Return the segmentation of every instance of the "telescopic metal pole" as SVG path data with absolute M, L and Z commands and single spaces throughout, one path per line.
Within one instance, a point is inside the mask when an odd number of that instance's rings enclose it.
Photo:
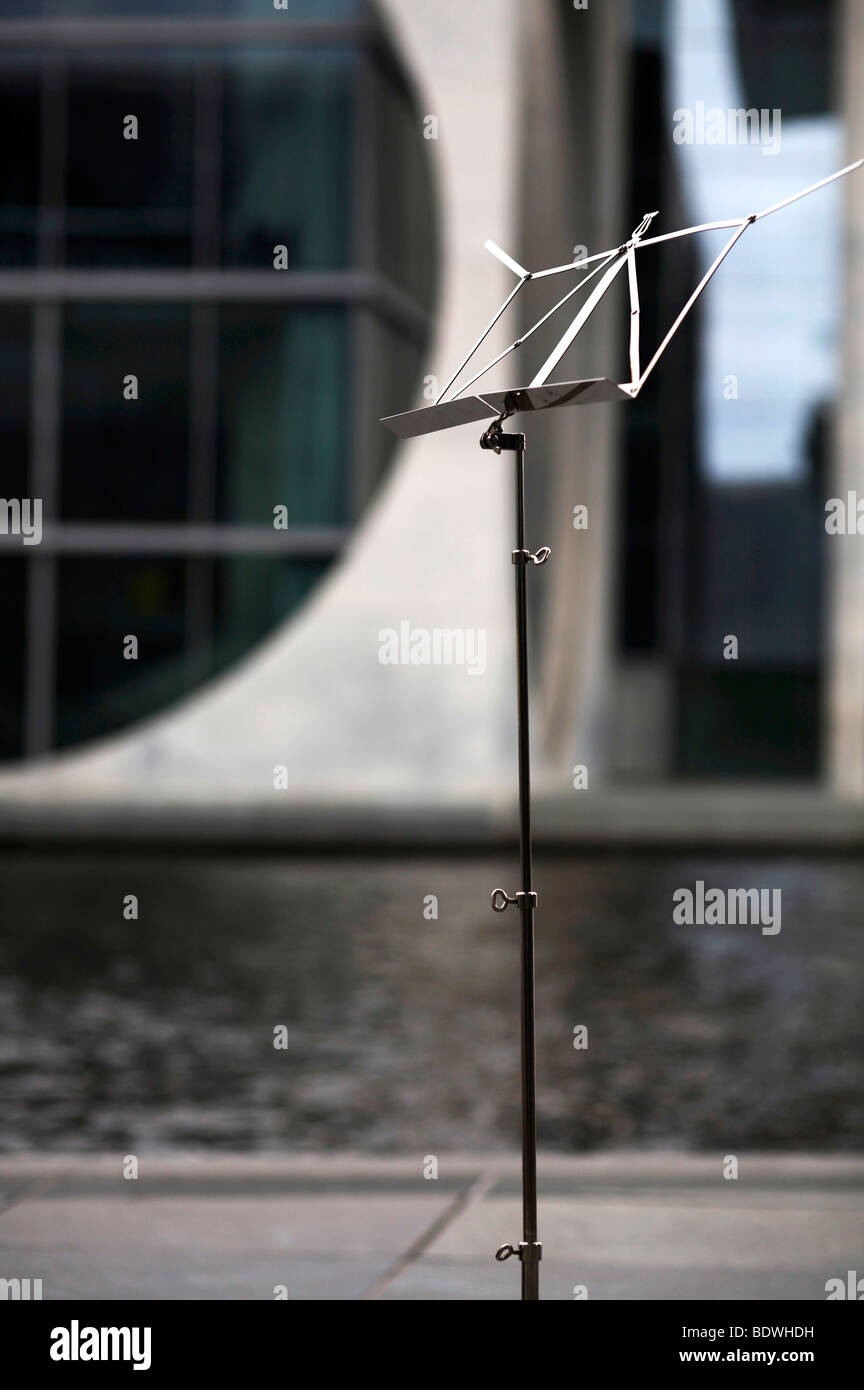
M 495 1253 L 498 1261 L 517 1255 L 522 1266 L 522 1300 L 539 1300 L 539 1263 L 543 1253 L 537 1230 L 535 1013 L 534 918 L 537 896 L 532 887 L 532 835 L 531 828 L 526 566 L 543 564 L 551 552 L 547 546 L 534 553 L 525 549 L 525 434 L 503 434 L 500 419 L 481 438 L 481 447 L 515 452 L 516 549 L 512 553 L 515 577 L 520 870 L 520 890 L 511 895 L 498 888 L 492 893 L 492 909 L 503 912 L 510 903 L 516 905 L 520 913 L 522 1152 L 523 1240 L 516 1246 L 504 1245 Z

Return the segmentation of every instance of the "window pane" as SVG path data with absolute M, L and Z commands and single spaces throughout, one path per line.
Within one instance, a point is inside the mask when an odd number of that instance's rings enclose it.
M 431 157 L 438 145 L 424 137 L 424 121 L 404 86 L 396 82 L 390 70 L 383 73 L 376 72 L 373 83 L 373 111 L 377 172 L 375 191 L 376 262 L 381 270 L 407 291 L 424 307 L 431 308 L 435 300 L 437 281 L 437 230 Z
M 0 661 L 0 759 L 20 757 L 22 750 L 25 657 L 26 576 L 28 567 L 23 559 L 16 556 L 11 558 L 0 558 L 0 629 L 3 635 L 2 654 Z
M 40 158 L 39 151 L 40 107 L 39 71 L 33 63 L 6 58 L 0 67 L 0 127 L 5 133 L 0 170 L 0 266 L 32 265 L 36 261 Z
M 341 308 L 282 309 L 269 306 L 224 306 L 220 315 L 220 416 L 217 501 L 220 520 L 272 525 L 275 505 L 285 505 L 289 526 L 341 524 L 346 516 L 351 452 L 347 436 L 349 367 L 347 345 L 347 313 Z
M 77 63 L 70 70 L 68 100 L 66 255 L 69 266 L 163 266 L 188 264 L 191 259 L 193 163 L 193 81 L 189 61 L 169 52 L 157 57 L 143 52 L 133 63 L 110 55 Z M 138 139 L 124 138 L 127 116 L 138 118 Z
M 380 418 L 427 402 L 418 399 L 417 387 L 423 360 L 422 349 L 370 313 L 357 310 L 355 317 L 366 378 L 367 401 L 361 414 L 359 426 L 365 435 L 363 455 L 369 475 L 361 480 L 357 498 L 360 508 L 365 504 L 384 475 L 398 444 L 396 437 L 380 424 Z
M 724 672 L 684 671 L 679 678 L 679 770 L 682 775 L 700 778 L 722 777 L 744 781 L 756 778 L 815 778 L 819 765 L 820 691 L 817 672 L 797 671 L 754 672 L 742 671 L 731 675 Z
M 63 519 L 131 521 L 184 520 L 187 508 L 189 310 L 185 306 L 145 305 L 72 305 L 66 311 L 63 374 L 63 446 L 61 508 Z M 124 399 L 124 378 L 137 376 L 138 399 Z
M 28 464 L 30 389 L 30 338 L 31 314 L 28 308 L 4 305 L 0 310 L 0 461 L 0 496 L 21 498 L 28 495 Z
M 306 53 L 301 54 L 248 52 L 231 60 L 226 73 L 223 116 L 223 258 L 225 265 L 273 268 L 275 245 L 285 245 L 289 268 L 319 268 L 345 265 L 349 259 L 351 208 L 353 54 Z
M 100 735 L 156 711 L 184 692 L 187 680 L 185 650 L 185 563 L 180 559 L 111 557 L 95 559 L 64 558 L 59 563 L 57 685 L 59 746 Z M 131 635 L 138 638 L 138 660 L 124 660 L 124 639 Z

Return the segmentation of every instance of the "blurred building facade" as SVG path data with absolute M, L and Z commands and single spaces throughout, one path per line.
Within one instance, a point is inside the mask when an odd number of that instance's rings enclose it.
M 443 2 L 430 9 L 411 0 L 313 0 L 281 10 L 268 3 L 82 7 L 76 20 L 9 3 L 0 27 L 8 122 L 21 131 L 0 214 L 6 494 L 44 498 L 46 531 L 39 548 L 4 540 L 3 799 L 8 808 L 90 804 L 369 807 L 504 807 L 513 784 L 510 470 L 478 449 L 473 427 L 393 448 L 377 417 L 420 403 L 449 373 L 513 282 L 481 245 L 490 236 L 532 268 L 619 243 L 648 210 L 662 230 L 764 208 L 863 152 L 858 66 L 864 57 L 864 22 L 852 0 L 616 0 L 583 8 L 564 0 Z M 754 227 L 723 268 L 636 404 L 555 411 L 529 420 L 529 543 L 552 545 L 553 561 L 532 579 L 537 783 L 564 825 L 587 813 L 572 783 L 583 766 L 591 789 L 794 785 L 809 805 L 864 796 L 864 569 L 856 536 L 826 536 L 825 501 L 855 491 L 861 448 L 858 287 L 864 180 L 855 176 Z M 719 247 L 707 236 L 641 254 L 642 344 L 656 344 Z M 381 665 L 380 632 L 402 626 L 484 633 L 484 670 Z M 568 376 L 625 375 L 627 304 L 622 290 L 565 360 Z M 503 366 L 498 385 L 521 384 L 564 328 L 557 320 Z M 707 133 L 713 113 L 752 112 L 745 139 Z M 526 296 L 525 315 L 490 338 L 489 358 L 552 301 Z M 125 635 L 139 636 L 139 661 L 123 662 Z M 138 115 L 138 141 L 121 137 L 127 115 Z M 139 377 L 139 399 L 123 398 L 127 374 Z
M 374 14 L 347 0 L 292 6 L 290 19 L 267 7 L 187 4 L 96 5 L 4 4 L 0 8 L 3 122 L 15 136 L 3 161 L 0 263 L 3 336 L 4 496 L 42 498 L 44 533 L 37 553 L 8 544 L 2 560 L 7 619 L 16 635 L 4 664 L 0 751 L 7 758 L 41 754 L 130 725 L 224 670 L 292 611 L 338 556 L 389 462 L 390 440 L 373 426 L 377 400 L 368 361 L 407 394 L 412 388 L 428 338 L 435 274 L 431 165 L 412 158 L 417 115 L 407 74 Z M 374 206 L 384 170 L 406 190 L 401 214 L 381 218 Z M 144 659 L 118 667 L 114 639 L 119 627 L 138 636 Z

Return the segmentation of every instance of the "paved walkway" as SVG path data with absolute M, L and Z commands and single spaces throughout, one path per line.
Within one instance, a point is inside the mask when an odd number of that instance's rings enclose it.
M 423 1158 L 346 1155 L 145 1155 L 140 1156 L 138 1180 L 124 1179 L 121 1156 L 0 1156 L 0 1279 L 42 1278 L 44 1299 L 271 1299 L 280 1285 L 288 1299 L 491 1300 L 516 1298 L 519 1281 L 518 1262 L 494 1263 L 495 1248 L 521 1238 L 518 1160 L 496 1157 L 438 1156 L 438 1180 L 423 1178 Z M 825 1299 L 825 1280 L 864 1270 L 864 1157 L 740 1156 L 738 1180 L 723 1179 L 723 1155 L 707 1157 L 657 1152 L 545 1157 L 541 1163 L 542 1295 L 570 1301 L 578 1284 L 586 1286 L 589 1299 Z

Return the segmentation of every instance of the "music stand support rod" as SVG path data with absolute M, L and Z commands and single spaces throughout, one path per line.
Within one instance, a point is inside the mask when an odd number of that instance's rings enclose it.
M 538 897 L 532 886 L 532 850 L 526 572 L 529 564 L 542 565 L 551 554 L 547 546 L 532 554 L 525 546 L 525 434 L 504 434 L 499 419 L 481 437 L 482 448 L 514 452 L 516 548 L 512 553 L 515 579 L 520 875 L 520 890 L 511 896 L 499 888 L 492 893 L 492 909 L 503 912 L 511 903 L 520 910 L 520 1028 L 521 1036 L 523 1240 L 516 1245 L 500 1246 L 495 1259 L 504 1260 L 515 1254 L 521 1261 L 523 1301 L 539 1300 L 539 1263 L 543 1252 L 538 1237 L 537 1206 L 534 915 Z

